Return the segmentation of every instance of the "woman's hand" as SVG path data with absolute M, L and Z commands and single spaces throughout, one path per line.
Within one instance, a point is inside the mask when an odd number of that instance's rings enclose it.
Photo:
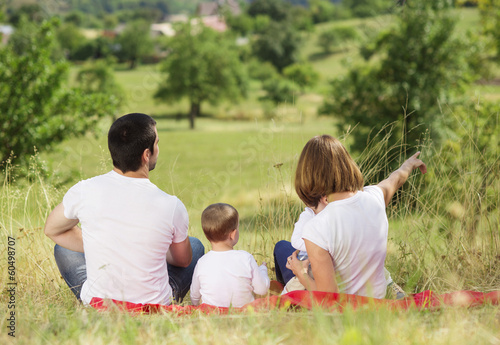
M 307 259 L 302 261 L 297 258 L 297 255 L 298 251 L 294 251 L 292 255 L 288 257 L 286 267 L 291 270 L 294 274 L 296 276 L 303 274 L 305 269 L 306 274 L 309 264 L 309 260 Z

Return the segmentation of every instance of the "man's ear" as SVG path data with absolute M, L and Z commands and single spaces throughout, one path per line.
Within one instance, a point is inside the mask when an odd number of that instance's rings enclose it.
M 144 163 L 148 162 L 151 156 L 151 152 L 148 147 L 147 149 L 144 150 L 142 155 L 141 158 Z
M 328 200 L 326 195 L 324 196 L 322 196 L 319 201 L 319 203 L 325 205 L 325 207 L 328 203 Z

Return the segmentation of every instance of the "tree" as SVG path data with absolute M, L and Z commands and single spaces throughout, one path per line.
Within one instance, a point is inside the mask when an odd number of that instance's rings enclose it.
M 327 0 L 310 0 L 310 10 L 312 19 L 315 24 L 318 23 L 327 22 L 334 19 L 336 8 L 335 10 L 335 5 L 331 2 Z
M 282 0 L 255 0 L 249 5 L 247 12 L 250 16 L 255 17 L 261 15 L 265 15 L 271 18 L 271 20 L 277 22 L 284 21 L 289 19 L 289 5 Z
M 323 48 L 325 53 L 332 53 L 332 47 L 337 47 L 342 46 L 345 42 L 354 40 L 359 37 L 357 32 L 355 28 L 348 26 L 341 27 L 335 27 L 331 29 L 324 31 L 319 35 L 318 40 L 318 45 Z
M 140 59 L 152 53 L 153 49 L 153 43 L 150 34 L 150 23 L 142 20 L 137 20 L 129 23 L 124 31 L 118 36 L 118 42 L 121 48 L 118 52 L 117 57 L 122 61 L 130 61 L 130 69 L 134 69 Z
M 115 101 L 108 96 L 98 93 L 87 94 L 78 88 L 70 88 L 63 83 L 67 74 L 68 66 L 66 62 L 61 60 L 55 62 L 51 60 L 52 47 L 54 43 L 54 21 L 42 23 L 38 29 L 33 31 L 25 50 L 20 54 L 15 53 L 10 46 L 0 49 L 0 159 L 2 163 L 11 157 L 12 162 L 25 162 L 27 157 L 34 154 L 34 146 L 39 151 L 46 150 L 67 138 L 83 134 L 89 129 L 94 127 L 98 120 L 105 116 L 114 115 L 116 108 Z
M 267 28 L 259 36 L 253 44 L 253 54 L 263 61 L 269 61 L 281 72 L 285 67 L 294 63 L 298 60 L 298 49 L 300 45 L 300 39 L 298 34 L 291 25 L 286 22 L 270 22 Z
M 294 64 L 287 67 L 283 70 L 283 75 L 288 79 L 297 85 L 303 93 L 306 88 L 315 86 L 319 79 L 319 75 L 310 64 Z
M 17 9 L 10 15 L 9 19 L 10 23 L 17 27 L 20 23 L 22 18 L 24 17 L 31 22 L 37 23 L 38 24 L 42 22 L 45 16 L 45 14 L 39 4 L 34 3 L 32 4 L 24 4 Z
M 394 5 L 394 1 L 380 0 L 343 0 L 341 5 L 350 9 L 354 17 L 369 17 L 379 15 L 388 11 L 390 7 Z
M 434 123 L 440 112 L 440 106 L 453 102 L 453 96 L 461 93 L 469 82 L 477 78 L 481 64 L 478 55 L 480 51 L 475 42 L 463 39 L 454 35 L 455 20 L 448 9 L 446 1 L 423 0 L 408 3 L 403 7 L 397 19 L 396 27 L 380 34 L 377 40 L 362 49 L 362 53 L 367 61 L 364 65 L 352 67 L 344 78 L 332 81 L 332 96 L 323 105 L 319 112 L 326 114 L 334 114 L 338 116 L 340 125 L 343 131 L 349 126 L 357 126 L 357 149 L 363 148 L 369 139 L 372 131 L 376 132 L 387 124 L 396 122 L 398 131 L 403 134 L 403 142 L 413 144 L 421 137 L 422 132 Z M 441 127 L 436 125 L 431 133 L 437 138 Z M 372 57 L 376 57 L 373 63 L 368 63 Z
M 500 0 L 479 0 L 479 6 L 480 12 L 482 25 L 485 33 L 492 37 L 496 50 L 497 57 L 500 57 Z
M 122 104 L 125 98 L 125 94 L 124 91 L 116 81 L 112 68 L 113 62 L 106 60 L 98 60 L 80 70 L 77 76 L 77 82 L 82 91 L 88 94 L 96 94 L 98 93 L 108 95 L 118 107 Z
M 239 60 L 237 48 L 233 40 L 202 25 L 194 26 L 188 23 L 179 27 L 176 35 L 172 39 L 169 45 L 169 54 L 160 67 L 166 78 L 155 94 L 155 98 L 165 102 L 172 101 L 176 102 L 186 96 L 189 100 L 191 109 L 189 116 L 191 129 L 195 128 L 195 120 L 201 112 L 201 104 L 206 101 L 215 105 L 222 99 L 235 100 L 246 94 L 247 80 L 243 65 Z
M 56 36 L 62 49 L 64 49 L 67 58 L 71 60 L 75 59 L 75 55 L 81 46 L 88 42 L 86 38 L 80 30 L 75 24 L 69 22 L 63 24 L 57 29 Z
M 292 82 L 285 78 L 278 75 L 273 78 L 271 78 L 263 82 L 263 89 L 266 93 L 264 96 L 260 97 L 260 100 L 267 100 L 272 102 L 276 106 L 282 103 L 286 103 L 293 104 L 295 100 L 297 92 L 297 88 Z

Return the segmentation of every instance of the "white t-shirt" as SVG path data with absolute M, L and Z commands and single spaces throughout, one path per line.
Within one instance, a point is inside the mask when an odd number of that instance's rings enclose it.
M 87 274 L 87 281 L 83 284 L 80 297 L 85 304 L 89 304 L 93 297 L 108 298 L 136 303 L 170 304 L 172 295 L 167 268 L 166 255 L 171 243 L 178 243 L 186 240 L 188 227 L 188 215 L 185 207 L 177 197 L 169 195 L 162 191 L 146 178 L 131 178 L 112 172 L 79 182 L 70 189 L 63 198 L 64 214 L 67 219 L 78 219 L 81 224 Z
M 315 214 L 312 208 L 306 207 L 300 215 L 298 220 L 295 224 L 291 239 L 291 243 L 292 247 L 298 250 L 302 251 L 306 251 L 305 245 L 304 241 L 302 237 L 304 227 L 307 222 L 314 218 Z
M 386 280 L 384 274 L 384 264 L 387 250 L 388 222 L 385 210 L 385 203 L 382 190 L 376 186 L 368 186 L 351 197 L 346 199 L 331 202 L 317 215 L 305 224 L 302 236 L 330 253 L 334 264 L 339 291 L 343 293 L 380 298 L 384 298 L 386 293 Z
M 239 250 L 229 250 L 227 251 L 210 251 L 199 259 L 194 271 L 190 292 L 190 296 L 192 303 L 196 305 L 200 301 L 207 304 L 222 307 L 240 307 L 255 300 L 252 292 L 259 295 L 266 294 L 270 285 L 270 281 L 267 272 L 267 267 L 264 265 L 258 266 L 255 260 L 251 254 L 245 251 Z

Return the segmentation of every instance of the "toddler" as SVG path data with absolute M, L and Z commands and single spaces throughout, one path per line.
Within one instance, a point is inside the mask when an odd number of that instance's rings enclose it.
M 237 210 L 229 204 L 217 203 L 209 206 L 202 213 L 201 222 L 204 233 L 213 248 L 199 260 L 194 271 L 190 294 L 192 303 L 196 305 L 203 303 L 220 307 L 241 307 L 254 300 L 254 294 L 263 295 L 267 293 L 270 285 L 266 264 L 258 266 L 253 256 L 245 251 L 233 249 L 239 238 L 239 216 Z

